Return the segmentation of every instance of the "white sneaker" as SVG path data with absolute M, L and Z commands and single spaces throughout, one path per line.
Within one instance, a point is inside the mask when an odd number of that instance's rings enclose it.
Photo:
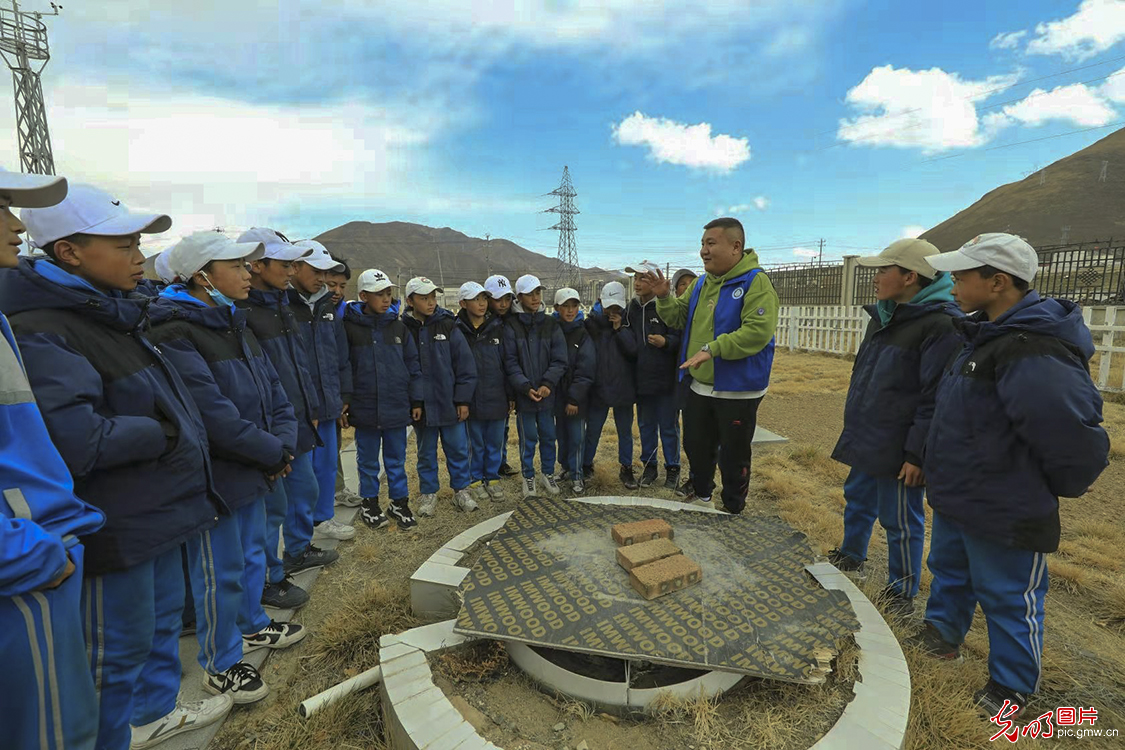
M 243 705 L 260 701 L 269 694 L 269 688 L 264 682 L 256 668 L 246 662 L 238 662 L 227 671 L 216 674 L 205 674 L 203 687 L 206 691 L 216 695 L 229 695 L 236 705 Z
M 342 489 L 335 493 L 334 500 L 335 504 L 345 507 L 357 507 L 361 505 L 362 501 L 361 497 L 347 489 Z
M 342 524 L 334 519 L 330 519 L 314 526 L 314 537 L 333 539 L 343 541 L 353 539 L 356 532 L 353 526 Z
M 572 491 L 576 494 L 582 494 L 585 490 L 585 486 L 583 480 L 580 478 L 573 480 L 572 487 Z
M 559 495 L 560 489 L 555 478 L 551 475 L 543 474 L 541 478 L 542 485 L 546 492 L 553 496 Z
M 490 496 L 483 482 L 478 482 L 471 485 L 469 489 L 474 499 L 480 501 L 488 500 Z
M 175 709 L 167 715 L 151 723 L 138 727 L 131 727 L 130 750 L 143 750 L 157 745 L 175 736 L 204 727 L 222 720 L 232 709 L 235 700 L 229 695 L 219 695 L 200 701 L 188 702 L 178 701 Z
M 454 505 L 463 511 L 468 512 L 474 511 L 478 509 L 477 501 L 473 498 L 473 494 L 468 487 L 456 492 L 454 498 Z
M 524 477 L 522 480 L 522 492 L 524 498 L 531 497 L 536 495 L 536 482 L 534 477 Z
M 437 504 L 437 498 L 436 494 L 424 494 L 419 497 L 417 513 L 422 516 L 434 516 Z
M 499 481 L 495 481 L 485 484 L 485 489 L 487 497 L 494 501 L 503 499 L 504 494 Z

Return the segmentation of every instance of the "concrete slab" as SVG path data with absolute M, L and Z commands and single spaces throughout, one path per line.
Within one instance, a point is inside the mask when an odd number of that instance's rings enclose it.
M 756 447 L 759 446 L 768 446 L 784 444 L 789 442 L 788 439 L 760 426 L 756 426 L 755 433 L 752 439 L 752 445 Z

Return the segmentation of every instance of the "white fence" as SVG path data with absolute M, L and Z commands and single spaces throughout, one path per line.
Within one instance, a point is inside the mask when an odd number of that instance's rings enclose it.
M 858 350 L 871 317 L 860 306 L 814 305 L 810 306 L 781 306 L 776 341 L 778 347 L 795 350 L 854 355 Z M 1093 335 L 1096 352 L 1091 362 L 1091 373 L 1099 389 L 1109 391 L 1125 391 L 1125 307 L 1083 307 L 1083 316 Z

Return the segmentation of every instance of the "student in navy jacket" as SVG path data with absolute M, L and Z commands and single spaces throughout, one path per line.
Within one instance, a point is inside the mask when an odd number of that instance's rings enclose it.
M 0 431 L 0 652 L 4 657 L 4 669 L 0 674 L 0 726 L 12 747 L 91 750 L 97 737 L 97 698 L 86 658 L 81 599 L 84 547 L 79 538 L 97 531 L 105 522 L 102 512 L 75 497 L 71 475 L 53 444 L 36 404 L 8 321 L 0 314 Z M 10 211 L 11 206 L 40 207 L 55 205 L 65 197 L 68 185 L 63 177 L 15 174 L 0 169 L 0 269 L 16 269 L 24 224 Z M 51 686 L 58 686 L 59 701 L 49 700 Z M 40 716 L 49 730 L 41 736 Z
M 596 370 L 596 355 L 594 345 L 585 327 L 584 314 L 579 308 L 580 299 L 577 291 L 572 288 L 556 290 L 554 318 L 558 321 L 566 343 L 568 361 L 566 373 L 560 381 L 555 403 L 556 432 L 558 437 L 558 452 L 563 468 L 561 479 L 570 480 L 573 492 L 581 494 L 585 489 L 583 475 L 586 419 L 590 393 Z
M 666 324 L 656 312 L 656 298 L 647 274 L 660 268 L 648 260 L 624 270 L 633 274 L 636 296 L 629 304 L 625 314 L 626 325 L 630 328 L 637 343 L 636 384 L 636 415 L 640 434 L 643 471 L 638 486 L 649 487 L 657 480 L 657 463 L 658 440 L 662 446 L 665 466 L 665 489 L 676 490 L 680 476 L 680 435 L 678 413 L 678 354 L 681 344 L 681 331 Z
M 395 286 L 383 272 L 377 269 L 367 269 L 358 278 L 359 301 L 347 304 L 344 327 L 349 346 L 349 359 L 352 370 L 351 391 L 344 393 L 343 424 L 354 427 L 362 506 L 361 517 L 370 527 L 381 528 L 390 522 L 379 506 L 381 454 L 387 479 L 390 502 L 388 513 L 404 531 L 418 525 L 409 507 L 409 490 L 405 466 L 407 427 L 422 418 L 423 381 L 415 340 L 391 306 Z
M 545 313 L 542 297 L 543 288 L 538 278 L 529 274 L 516 279 L 517 301 L 506 324 L 504 344 L 505 368 L 511 390 L 516 395 L 517 425 L 520 442 L 524 497 L 535 495 L 536 484 L 534 464 L 535 450 L 539 446 L 542 487 L 548 494 L 556 495 L 560 492 L 554 476 L 557 448 L 554 415 L 555 392 L 566 371 L 566 342 L 556 320 Z
M 267 583 L 262 600 L 264 605 L 284 609 L 303 605 L 308 599 L 307 592 L 292 583 L 291 576 L 296 573 L 334 563 L 340 555 L 334 550 L 323 550 L 312 543 L 314 510 L 320 491 L 312 460 L 312 452 L 319 442 L 318 431 L 319 399 L 310 370 L 310 355 L 289 301 L 288 292 L 295 261 L 311 252 L 306 248 L 298 248 L 273 229 L 253 228 L 239 236 L 239 242 L 261 242 L 265 247 L 264 257 L 251 263 L 251 289 L 248 299 L 236 304 L 246 312 L 247 326 L 252 330 L 274 366 L 294 410 L 298 427 L 296 451 L 289 474 L 276 484 L 266 499 L 267 527 Z M 278 558 L 276 542 L 284 521 L 284 556 Z
M 346 306 L 347 285 L 351 278 L 351 269 L 345 260 L 332 254 L 331 259 L 338 265 L 339 271 L 328 270 L 325 275 L 325 285 L 328 289 L 334 306 L 335 321 L 340 330 L 340 344 L 346 352 L 348 348 L 347 339 L 343 332 L 343 324 Z M 359 507 L 363 498 L 346 488 L 341 459 L 343 448 L 342 429 L 343 419 L 337 419 L 336 424 L 336 439 L 337 445 L 335 491 L 334 503 L 346 507 Z M 345 383 L 341 382 L 341 394 L 345 392 Z M 347 370 L 350 374 L 350 362 Z
M 347 346 L 342 327 L 337 318 L 337 306 L 325 282 L 327 271 L 342 272 L 343 266 L 333 259 L 322 244 L 314 240 L 303 240 L 294 245 L 311 251 L 295 262 L 289 297 L 290 307 L 300 327 L 309 357 L 309 372 L 319 405 L 317 430 L 320 444 L 313 449 L 312 462 L 318 485 L 318 496 L 313 511 L 314 536 L 347 541 L 355 536 L 355 529 L 351 526 L 335 521 L 336 469 L 339 456 L 337 433 L 342 407 L 341 392 L 350 388 L 346 381 L 350 376 Z
M 477 384 L 470 405 L 468 427 L 471 447 L 470 468 L 471 486 L 478 500 L 502 498 L 503 494 L 499 484 L 501 459 L 510 398 L 504 371 L 503 344 L 503 321 L 490 312 L 487 292 L 482 285 L 470 281 L 462 285 L 459 291 L 459 302 L 461 309 L 457 317 L 458 324 L 473 354 L 477 372 Z
M 463 511 L 477 510 L 477 504 L 470 489 L 470 448 L 466 422 L 477 379 L 475 361 L 452 313 L 438 306 L 436 295 L 443 290 L 424 277 L 416 277 L 408 282 L 406 289 L 407 308 L 403 320 L 418 346 L 423 385 L 423 416 L 415 430 L 418 447 L 417 467 L 421 492 L 418 510 L 420 515 L 432 516 L 435 512 L 439 485 L 437 469 L 437 444 L 440 437 L 454 495 L 454 505 Z
M 928 567 L 933 575 L 923 631 L 913 642 L 935 655 L 955 660 L 979 602 L 989 633 L 989 681 L 974 697 L 989 716 L 996 715 L 1007 699 L 1022 708 L 1041 677 L 1045 595 L 1048 587 L 1046 554 L 1057 550 L 1060 534 L 1059 497 L 1080 497 L 1107 466 L 1109 442 L 1102 423 L 1102 400 L 1088 373 L 1088 362 L 1095 349 L 1077 304 L 1043 297 L 1028 289 L 1037 271 L 1037 254 L 1024 240 L 1010 234 L 983 234 L 956 251 L 929 259 L 933 268 L 954 273 L 954 295 L 964 312 L 977 314 L 956 321 L 966 343 L 940 383 L 923 463 L 929 501 L 934 511 Z
M 198 619 L 199 661 L 205 672 L 204 687 L 210 693 L 231 695 L 237 705 L 261 700 L 270 692 L 256 669 L 242 658 L 244 653 L 259 648 L 286 648 L 306 636 L 301 625 L 273 621 L 264 612 L 260 598 L 266 582 L 265 549 L 266 518 L 265 498 L 270 486 L 287 472 L 295 450 L 297 427 L 293 411 L 272 364 L 245 323 L 245 311 L 235 307 L 234 301 L 247 298 L 251 282 L 246 263 L 262 257 L 262 243 L 236 243 L 217 231 L 190 234 L 168 250 L 174 268 L 187 284 L 174 284 L 164 289 L 151 307 L 151 338 L 182 378 L 199 408 L 208 437 L 216 485 L 232 513 L 203 535 L 202 556 L 189 549 L 188 562 L 196 612 L 205 614 Z
M 514 291 L 511 283 L 504 275 L 492 275 L 486 279 L 484 286 L 488 296 L 489 311 L 505 325 L 512 314 L 512 308 L 514 301 Z M 507 462 L 507 453 L 509 438 L 510 416 L 515 410 L 514 396 L 509 401 L 508 415 L 504 418 L 503 441 L 501 451 L 501 462 L 498 474 L 503 477 L 514 476 L 520 473 Z
M 180 378 L 144 334 L 150 298 L 127 298 L 143 275 L 140 233 L 166 231 L 172 223 L 167 216 L 131 214 L 115 197 L 90 186 L 72 185 L 66 199 L 56 206 L 23 210 L 22 219 L 47 258 L 20 260 L 19 267 L 0 273 L 0 305 L 8 316 L 24 360 L 29 381 L 51 437 L 73 477 L 76 494 L 105 513 L 106 525 L 85 538 L 85 577 L 82 608 L 86 618 L 89 663 L 99 694 L 98 747 L 144 746 L 222 718 L 233 703 L 227 695 L 196 704 L 177 702 L 180 684 L 179 640 L 185 597 L 180 544 L 198 552 L 202 534 L 229 512 L 214 487 L 206 437 L 200 414 Z
M 940 251 L 925 240 L 905 239 L 894 242 L 879 255 L 859 259 L 860 265 L 876 268 L 874 283 L 878 302 L 865 308 L 872 318 L 855 360 L 844 413 L 844 427 L 832 457 L 852 468 L 845 485 L 844 537 L 841 546 L 829 553 L 829 561 L 845 572 L 862 573 L 876 517 L 886 532 L 889 570 L 884 609 L 903 618 L 913 613 L 913 599 L 919 588 L 925 528 L 922 462 L 934 407 L 934 397 L 943 369 L 961 343 L 953 321 L 962 316 L 952 297 L 952 281 L 948 274 L 936 272 L 927 260 Z
M 625 324 L 624 314 L 626 303 L 624 286 L 618 282 L 609 282 L 602 288 L 600 301 L 586 321 L 586 327 L 595 345 L 597 366 L 587 420 L 584 455 L 586 475 L 591 475 L 603 427 L 612 408 L 618 439 L 619 478 L 627 489 L 636 489 L 638 485 L 632 466 L 633 444 L 633 406 L 636 401 L 636 378 L 635 374 L 638 346 L 633 330 Z

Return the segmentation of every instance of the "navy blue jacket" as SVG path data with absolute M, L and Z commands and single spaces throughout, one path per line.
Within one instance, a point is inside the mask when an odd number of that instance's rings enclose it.
M 457 406 L 471 404 L 478 379 L 475 359 L 453 313 L 440 307 L 423 322 L 416 319 L 410 307 L 401 319 L 416 341 L 423 378 L 423 424 L 428 427 L 449 426 L 458 423 Z
M 309 369 L 319 405 L 318 419 L 322 421 L 334 421 L 340 416 L 342 409 L 341 393 L 352 389 L 346 381 L 350 376 L 347 342 L 337 316 L 336 306 L 332 302 L 332 296 L 326 291 L 310 305 L 296 289 L 288 291 L 291 310 L 300 327 L 309 359 Z
M 1060 534 L 1058 496 L 1077 497 L 1086 492 L 1107 465 L 1109 440 L 1102 423 L 1102 400 L 1086 369 L 1095 348 L 1079 307 L 1070 301 L 1042 298 L 1034 291 L 994 322 L 967 317 L 954 321 L 965 337 L 965 347 L 953 361 L 938 388 L 935 410 L 924 458 L 928 499 L 933 509 L 961 526 L 966 533 L 984 536 L 1006 546 L 1042 552 L 1056 551 Z
M 952 321 L 963 316 L 953 301 L 937 301 L 924 304 L 902 304 L 897 306 L 889 323 L 884 327 L 875 304 L 864 307 L 872 317 L 854 364 L 844 412 L 844 428 L 832 455 L 835 460 L 876 477 L 896 477 L 905 461 L 921 467 L 925 443 L 933 414 L 936 391 L 944 369 L 961 344 L 961 338 Z
M 630 302 L 625 312 L 623 325 L 629 326 L 637 342 L 636 385 L 636 396 L 656 396 L 674 393 L 676 388 L 682 332 L 667 325 L 657 313 L 655 296 L 644 305 L 636 297 Z M 648 335 L 660 335 L 665 337 L 666 343 L 663 348 L 648 344 Z
M 611 407 L 630 407 L 636 402 L 636 381 L 635 370 L 638 353 L 638 346 L 634 331 L 623 324 L 616 332 L 607 316 L 596 306 L 593 314 L 586 319 L 586 327 L 593 341 L 596 352 L 596 372 L 591 397 L 591 404 L 602 408 Z
M 320 404 L 310 371 L 307 347 L 285 291 L 266 291 L 251 289 L 248 300 L 238 302 L 237 306 L 246 312 L 247 327 L 252 330 L 274 366 L 293 408 L 298 424 L 297 455 L 301 455 L 320 443 L 313 423 L 318 417 Z
M 567 323 L 561 320 L 557 312 L 553 315 L 563 333 L 566 344 L 568 360 L 567 369 L 559 384 L 555 408 L 557 415 L 565 416 L 565 410 L 568 405 L 576 405 L 579 409 L 579 416 L 585 416 L 588 409 L 591 389 L 593 385 L 596 372 L 596 353 L 593 341 L 585 327 L 584 313 L 580 310 L 573 322 Z
M 553 407 L 558 386 L 566 371 L 567 362 L 566 341 L 556 320 L 541 309 L 534 313 L 523 311 L 516 302 L 505 323 L 504 336 L 505 369 L 509 384 L 515 396 L 517 411 L 526 412 L 551 411 Z M 538 388 L 546 384 L 551 390 L 551 396 L 538 402 L 532 401 L 527 395 L 529 390 Z
M 348 405 L 348 420 L 353 426 L 374 429 L 403 429 L 411 423 L 411 408 L 422 406 L 423 381 L 416 344 L 405 325 L 392 310 L 378 316 L 365 313 L 363 302 L 349 302 L 345 311 L 344 330 L 349 346 L 352 391 L 343 393 L 344 402 Z
M 18 268 L 0 272 L 0 305 L 8 318 L 24 359 L 27 375 L 51 437 L 73 477 L 76 495 L 105 513 L 106 525 L 85 539 L 87 575 L 94 576 L 131 567 L 156 557 L 216 524 L 218 513 L 229 512 L 214 486 L 206 436 L 200 414 L 179 376 L 143 333 L 149 299 L 105 295 L 46 260 L 21 259 Z
M 153 298 L 157 297 L 166 286 L 163 281 L 144 278 L 139 281 L 135 291 L 144 296 Z
M 246 328 L 244 310 L 224 306 L 210 307 L 191 296 L 182 285 L 173 285 L 164 290 L 150 308 L 151 337 L 188 387 L 199 409 L 207 432 L 216 486 L 232 511 L 263 497 L 270 488 L 265 476 L 276 474 L 284 468 L 288 456 L 296 455 L 297 422 L 275 369 L 252 332 Z
M 470 418 L 477 420 L 498 420 L 507 418 L 509 411 L 509 402 L 513 400 L 505 377 L 503 344 L 504 326 L 502 320 L 489 312 L 480 328 L 473 327 L 466 313 L 463 309 L 457 316 L 457 322 L 473 354 L 478 378 L 470 406 Z

